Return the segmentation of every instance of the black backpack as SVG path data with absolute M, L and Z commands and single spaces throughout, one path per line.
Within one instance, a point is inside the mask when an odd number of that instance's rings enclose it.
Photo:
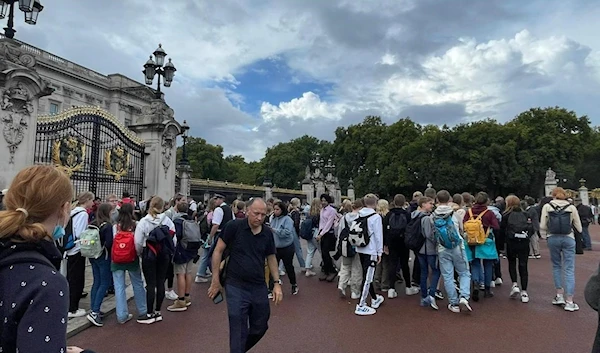
M 426 240 L 422 233 L 422 228 L 421 221 L 425 214 L 421 213 L 419 215 L 411 219 L 408 223 L 406 229 L 404 238 L 405 244 L 409 249 L 414 251 L 419 252 L 425 243 Z
M 74 248 L 76 240 L 73 233 L 73 218 L 81 213 L 88 211 L 82 210 L 71 216 L 67 225 L 65 228 L 65 235 L 60 239 L 56 241 L 56 245 L 60 252 L 64 254 L 65 252 Z
M 346 218 L 344 217 L 343 222 L 344 220 L 344 226 L 340 233 L 339 238 L 336 255 L 334 258 L 336 260 L 341 256 L 349 258 L 356 256 L 356 248 L 351 243 L 349 239 L 350 233 L 350 226 L 348 223 Z
M 392 211 L 388 217 L 387 228 L 386 230 L 390 238 L 394 238 L 396 239 L 403 238 L 408 224 L 407 218 L 405 213 L 398 213 Z
M 175 248 L 173 238 L 170 233 L 170 228 L 166 225 L 162 224 L 163 219 L 161 219 L 161 223 L 152 230 L 149 234 L 146 242 L 146 246 L 142 255 L 143 260 L 155 260 L 159 258 L 168 258 L 172 260 L 175 252 Z
M 552 203 L 548 203 L 553 210 L 548 213 L 548 235 L 567 235 L 572 232 L 571 213 L 566 211 L 570 204 L 563 207 L 558 206 Z
M 199 219 L 199 224 L 201 235 L 202 240 L 205 241 L 207 240 L 210 233 L 211 228 L 208 222 L 207 214 L 205 214 Z
M 531 221 L 525 212 L 519 212 L 513 211 L 508 215 L 506 233 L 508 239 L 528 239 L 531 235 L 533 233 L 533 229 Z

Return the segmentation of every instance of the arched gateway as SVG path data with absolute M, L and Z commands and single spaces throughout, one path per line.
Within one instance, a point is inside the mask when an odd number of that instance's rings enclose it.
M 143 198 L 144 180 L 144 141 L 137 137 L 136 134 L 120 123 L 113 115 L 98 107 L 76 107 L 55 115 L 38 117 L 35 144 L 34 164 L 52 164 L 65 170 L 70 176 L 73 182 L 75 193 L 90 191 L 96 195 L 103 198 L 112 193 L 120 195 L 124 190 L 139 198 Z

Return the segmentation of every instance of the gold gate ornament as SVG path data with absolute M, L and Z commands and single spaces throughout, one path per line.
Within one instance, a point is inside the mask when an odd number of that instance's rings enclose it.
M 129 160 L 130 156 L 128 152 L 127 154 L 122 146 L 116 146 L 111 149 L 105 151 L 105 169 L 107 174 L 114 176 L 116 182 L 120 181 L 122 177 L 126 176 L 128 172 Z
M 71 136 L 69 136 L 56 140 L 53 144 L 53 150 L 52 154 L 53 162 L 57 168 L 64 170 L 70 178 L 74 172 L 80 171 L 84 168 L 86 145 L 76 138 Z

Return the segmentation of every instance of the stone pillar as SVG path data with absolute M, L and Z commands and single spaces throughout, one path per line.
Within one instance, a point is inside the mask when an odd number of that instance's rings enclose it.
M 581 199 L 582 204 L 588 206 L 590 205 L 589 192 L 588 188 L 585 185 L 586 180 L 585 179 L 581 179 L 580 181 L 581 185 L 579 189 L 579 196 Z
M 306 198 L 306 202 L 309 204 L 313 201 L 314 197 L 314 187 L 312 183 L 312 182 L 308 183 L 303 183 L 302 186 L 302 192 L 305 194 Z
M 190 195 L 190 178 L 192 170 L 189 164 L 185 164 L 181 163 L 177 167 L 179 173 L 180 183 L 180 188 L 178 192 L 186 197 Z
M 146 196 L 151 195 L 156 195 L 169 200 L 175 192 L 176 159 L 176 137 L 182 133 L 181 125 L 174 118 L 174 111 L 161 99 L 154 99 L 149 106 L 144 107 L 141 116 L 129 126 L 139 137 L 145 141 L 146 158 L 145 163 L 144 179 Z
M 271 183 L 270 179 L 265 179 L 263 183 L 263 187 L 265 188 L 264 199 L 265 201 L 270 199 L 273 198 L 272 189 L 273 184 Z
M 318 180 L 316 184 L 316 198 L 320 198 L 321 195 L 325 193 L 326 193 L 326 188 L 325 184 L 322 180 Z
M 353 182 L 353 179 L 350 179 L 348 183 L 347 195 L 348 197 L 351 201 L 355 201 L 355 194 Z
M 336 185 L 335 192 L 335 201 L 336 205 L 341 205 L 342 199 L 341 189 L 340 189 L 339 185 Z
M 34 56 L 21 50 L 20 45 L 10 39 L 2 38 L 0 42 L 0 125 L 2 129 L 2 137 L 0 141 L 0 186 L 8 188 L 14 176 L 22 169 L 33 164 L 34 156 L 36 131 L 40 97 L 50 95 L 53 91 L 49 82 L 43 80 L 35 71 L 36 61 Z
M 551 196 L 552 192 L 557 186 L 556 173 L 550 168 L 546 171 L 545 186 L 545 196 Z
M 205 203 L 209 201 L 210 197 L 210 193 L 209 192 L 205 192 L 204 195 L 204 201 Z

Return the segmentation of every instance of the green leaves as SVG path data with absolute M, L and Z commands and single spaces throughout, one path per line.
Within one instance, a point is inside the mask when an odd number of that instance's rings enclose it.
M 600 167 L 596 162 L 600 157 L 600 130 L 591 128 L 589 119 L 562 108 L 533 108 L 520 114 L 513 120 L 503 124 L 491 119 L 462 124 L 452 127 L 422 126 L 405 117 L 389 125 L 376 116 L 367 116 L 362 123 L 335 129 L 335 142 L 322 141 L 306 135 L 285 143 L 280 143 L 268 149 L 264 158 L 259 162 L 247 163 L 242 156 L 223 157 L 223 147 L 208 144 L 201 138 L 188 138 L 187 147 L 194 177 L 215 179 L 259 185 L 268 176 L 276 186 L 297 189 L 304 176 L 306 166 L 310 164 L 314 153 L 318 152 L 326 161 L 331 156 L 343 191 L 345 192 L 349 178 L 353 178 L 357 195 L 374 192 L 386 198 L 400 192 L 408 195 L 417 190 L 424 190 L 430 181 L 436 189 L 448 189 L 451 193 L 467 191 L 474 192 L 484 190 L 493 195 L 515 194 L 541 196 L 546 171 L 550 166 L 556 171 L 562 185 L 577 189 L 579 177 L 587 178 L 589 187 L 600 185 Z

